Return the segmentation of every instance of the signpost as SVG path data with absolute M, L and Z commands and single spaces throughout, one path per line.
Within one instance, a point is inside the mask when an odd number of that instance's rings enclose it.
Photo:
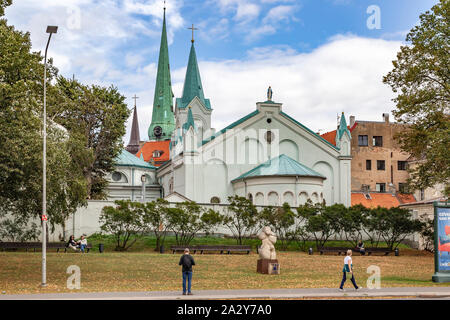
M 435 263 L 435 273 L 432 277 L 432 282 L 450 282 L 450 202 L 434 202 L 434 225 Z

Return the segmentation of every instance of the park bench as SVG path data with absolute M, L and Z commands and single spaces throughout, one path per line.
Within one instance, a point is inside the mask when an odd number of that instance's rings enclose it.
M 3 252 L 6 249 L 24 249 L 28 252 L 29 249 L 33 249 L 35 253 L 37 248 L 38 249 L 42 249 L 42 243 L 38 242 L 0 242 L 0 248 Z M 64 252 L 67 252 L 66 242 L 49 242 L 45 245 L 47 249 L 56 249 L 58 253 L 60 249 L 64 249 Z M 92 244 L 88 244 L 86 248 L 88 253 L 91 248 L 92 248 Z
M 174 254 L 176 251 L 184 251 L 185 248 L 189 248 L 190 252 L 192 252 L 195 254 L 198 250 L 202 255 L 203 253 L 204 252 L 220 252 L 220 254 L 222 254 L 226 251 L 228 255 L 232 252 L 246 252 L 248 255 L 251 251 L 251 246 L 249 245 L 198 245 L 184 246 L 174 245 L 170 247 Z
M 351 248 L 345 247 L 323 247 L 318 250 L 319 251 L 321 255 L 328 252 L 335 253 L 337 252 L 339 256 L 340 255 L 342 254 L 346 255 L 347 250 Z M 384 253 L 384 255 L 388 255 L 389 253 L 394 252 L 388 248 L 380 248 L 374 247 L 376 248 L 364 248 L 367 255 L 371 255 L 373 253 Z M 353 248 L 352 250 L 354 254 L 357 253 L 361 255 L 360 250 L 357 248 Z

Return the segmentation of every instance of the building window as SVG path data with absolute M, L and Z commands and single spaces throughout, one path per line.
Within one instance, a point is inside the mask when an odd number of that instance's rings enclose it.
M 153 158 L 157 158 L 161 157 L 164 152 L 159 150 L 155 150 L 154 152 L 153 150 Z
M 385 170 L 385 161 L 383 160 L 377 160 L 377 170 Z
M 376 183 L 376 191 L 379 192 L 386 192 L 386 184 L 384 183 Z
M 113 172 L 112 176 L 112 180 L 116 182 L 120 181 L 122 176 L 123 175 L 119 172 Z
M 399 183 L 399 192 L 404 194 L 409 193 L 407 188 L 407 184 L 405 183 Z
M 380 147 L 382 147 L 383 143 L 383 141 L 382 136 L 373 136 L 373 146 Z
M 274 140 L 274 136 L 273 132 L 269 131 L 268 130 L 265 134 L 265 138 L 266 140 L 269 144 Z
M 407 161 L 398 161 L 398 170 L 407 170 Z
M 210 199 L 210 203 L 215 204 L 219 204 L 220 202 L 220 198 L 218 197 L 213 197 Z
M 358 138 L 358 145 L 361 146 L 368 146 L 368 136 L 366 135 L 359 135 Z
M 371 170 L 371 160 L 366 160 L 366 170 Z

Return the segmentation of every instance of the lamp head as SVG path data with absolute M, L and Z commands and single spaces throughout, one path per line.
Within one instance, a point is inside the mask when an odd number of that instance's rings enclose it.
M 58 27 L 59 26 L 47 26 L 47 28 L 46 32 L 49 33 L 57 33 Z

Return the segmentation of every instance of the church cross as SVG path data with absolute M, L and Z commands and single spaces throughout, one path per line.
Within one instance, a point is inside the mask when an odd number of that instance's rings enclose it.
M 136 102 L 139 97 L 136 96 L 136 94 L 131 98 L 134 99 L 135 103 L 134 102 L 136 108 Z
M 192 27 L 188 28 L 186 28 L 192 30 L 192 38 L 191 42 L 194 43 L 194 30 L 198 30 L 198 28 L 194 28 L 194 26 L 192 23 Z

